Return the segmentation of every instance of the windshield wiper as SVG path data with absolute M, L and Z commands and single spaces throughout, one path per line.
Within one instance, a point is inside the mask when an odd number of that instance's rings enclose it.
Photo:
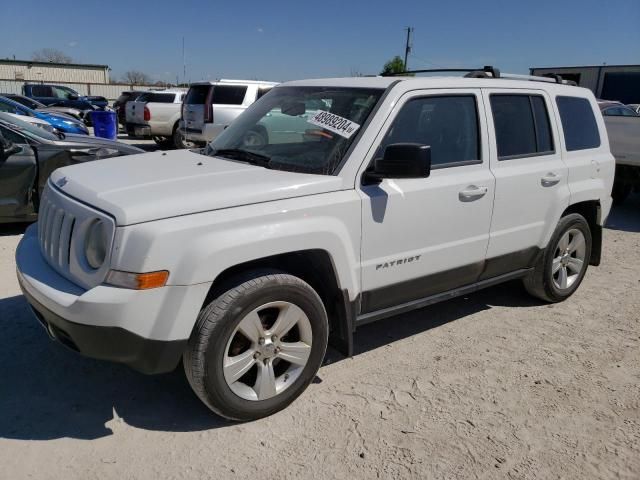
M 234 148 L 229 148 L 227 149 L 223 149 L 213 150 L 209 155 L 225 157 L 236 160 L 244 161 L 251 164 L 266 167 L 268 167 L 271 157 L 246 150 Z

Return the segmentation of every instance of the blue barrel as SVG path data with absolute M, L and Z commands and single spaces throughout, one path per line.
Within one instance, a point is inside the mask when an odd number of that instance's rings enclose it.
M 95 136 L 112 140 L 116 140 L 118 131 L 117 117 L 115 112 L 111 111 L 92 111 L 91 115 Z

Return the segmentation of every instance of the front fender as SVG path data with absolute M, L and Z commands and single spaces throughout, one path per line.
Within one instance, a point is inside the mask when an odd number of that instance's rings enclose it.
M 118 228 L 114 245 L 112 268 L 127 271 L 146 272 L 158 270 L 170 270 L 169 285 L 193 285 L 212 281 L 228 268 L 247 262 L 279 254 L 314 249 L 326 251 L 332 260 L 340 289 L 347 289 L 353 300 L 359 290 L 360 232 L 360 200 L 354 190 L 348 190 L 190 215 Z

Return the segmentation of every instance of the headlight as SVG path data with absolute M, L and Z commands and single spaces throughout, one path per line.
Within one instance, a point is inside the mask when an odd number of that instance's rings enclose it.
M 95 220 L 90 226 L 87 232 L 85 243 L 85 256 L 88 263 L 93 269 L 99 269 L 103 264 L 105 260 L 107 252 L 107 238 L 105 226 L 103 220 Z
M 56 130 L 55 129 L 52 125 L 48 124 L 41 124 L 39 123 L 35 125 L 39 126 L 38 127 L 46 131 L 51 133 L 55 133 Z

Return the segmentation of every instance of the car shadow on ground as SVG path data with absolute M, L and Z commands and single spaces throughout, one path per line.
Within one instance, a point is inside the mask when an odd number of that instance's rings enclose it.
M 25 231 L 32 223 L 23 222 L 21 223 L 9 223 L 0 225 L 0 236 L 11 236 L 20 235 L 24 233 Z
M 621 205 L 616 206 L 612 209 L 606 224 L 607 229 L 632 232 L 636 233 L 640 232 L 640 193 L 630 195 Z
M 23 296 L 0 299 L 0 317 L 3 329 L 0 338 L 0 438 L 45 440 L 68 437 L 82 439 L 94 439 L 111 435 L 114 418 L 117 426 L 120 417 L 125 424 L 145 429 L 167 431 L 198 431 L 227 426 L 232 424 L 211 413 L 192 392 L 181 368 L 169 374 L 154 376 L 141 375 L 125 366 L 82 357 L 50 339 L 31 313 Z
M 60 438 L 96 439 L 113 434 L 113 430 L 123 423 L 138 428 L 156 431 L 199 431 L 229 426 L 234 424 L 211 413 L 192 392 L 181 367 L 168 374 L 153 376 L 142 375 L 124 366 L 82 357 L 48 338 L 44 330 L 32 315 L 23 296 L 0 299 L 0 317 L 3 323 L 3 334 L 0 339 L 0 438 L 46 440 Z M 516 283 L 505 287 L 490 289 L 433 306 L 428 309 L 394 317 L 360 328 L 355 337 L 356 355 L 400 339 L 412 336 L 451 321 L 496 305 L 523 306 L 538 304 L 524 294 L 520 285 Z M 340 361 L 346 357 L 330 348 L 324 364 Z

